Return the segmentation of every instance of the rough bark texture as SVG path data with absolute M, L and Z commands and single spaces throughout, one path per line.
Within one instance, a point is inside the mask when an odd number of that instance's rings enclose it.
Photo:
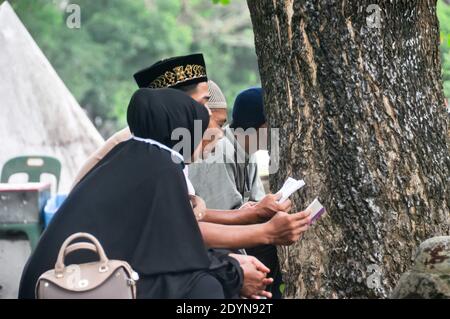
M 270 126 L 280 128 L 280 171 L 271 177 L 272 190 L 276 190 L 288 175 L 304 178 L 307 186 L 292 197 L 298 209 L 302 209 L 318 195 L 329 213 L 310 229 L 300 242 L 288 248 L 280 248 L 287 297 L 366 297 L 370 298 L 387 297 L 395 286 L 401 274 L 411 266 L 416 247 L 426 238 L 449 233 L 449 181 L 450 161 L 448 149 L 448 120 L 444 107 L 439 50 L 439 31 L 435 0 L 414 1 L 278 0 L 248 0 L 255 36 L 256 51 L 265 95 L 265 103 Z M 381 7 L 379 28 L 372 28 L 374 21 L 365 20 L 374 13 L 365 11 L 371 3 Z

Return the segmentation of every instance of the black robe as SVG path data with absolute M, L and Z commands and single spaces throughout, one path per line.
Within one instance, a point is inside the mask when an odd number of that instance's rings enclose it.
M 103 246 L 109 259 L 126 260 L 140 276 L 137 287 L 138 298 L 184 298 L 199 279 L 203 276 L 211 274 L 222 283 L 226 297 L 232 297 L 237 295 L 242 283 L 242 272 L 237 262 L 232 258 L 207 251 L 190 204 L 183 169 L 183 163 L 176 163 L 172 160 L 171 153 L 154 145 L 131 139 L 118 145 L 89 172 L 71 192 L 43 234 L 36 248 L 25 267 L 20 284 L 19 298 L 34 298 L 37 279 L 44 272 L 54 267 L 60 246 L 67 237 L 76 232 L 85 232 L 93 234 Z M 140 132 L 143 138 L 150 138 L 154 137 L 161 142 L 166 136 L 152 133 L 154 121 L 158 121 L 157 131 L 171 130 L 175 127 L 186 127 L 191 130 L 191 122 L 182 122 L 184 118 L 207 120 L 203 107 L 180 92 L 168 89 L 153 90 L 142 89 L 136 92 L 144 96 L 130 102 L 128 118 L 131 131 L 135 133 L 136 121 L 142 129 L 141 120 L 149 127 Z M 173 114 L 150 103 L 145 104 L 138 100 L 147 98 L 148 92 L 140 93 L 143 90 L 160 92 L 150 94 L 149 101 L 156 94 L 159 99 L 171 104 L 172 110 L 179 110 Z M 134 102 L 142 108 L 152 108 L 157 110 L 153 118 L 148 118 L 148 112 L 142 115 L 144 119 L 134 116 L 136 120 L 130 120 L 130 111 Z M 93 257 L 91 252 L 78 252 L 68 256 L 65 264 L 88 262 Z M 192 146 L 198 145 L 199 141 L 193 141 Z M 189 108 L 194 109 L 197 113 L 192 114 Z M 161 129 L 161 122 L 167 122 L 162 126 L 168 126 Z M 165 101 L 167 93 L 170 98 Z M 203 122 L 203 132 L 206 127 Z

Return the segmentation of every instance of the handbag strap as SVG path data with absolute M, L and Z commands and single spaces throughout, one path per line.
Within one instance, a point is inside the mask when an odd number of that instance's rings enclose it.
M 56 277 L 63 277 L 64 273 L 65 266 L 64 259 L 66 255 L 76 250 L 85 249 L 93 251 L 97 253 L 100 260 L 100 264 L 99 271 L 104 272 L 108 270 L 108 259 L 100 243 L 93 235 L 86 233 L 80 233 L 82 232 L 73 234 L 66 239 L 62 245 L 59 252 L 55 266 L 55 273 Z M 84 242 L 78 243 L 73 244 L 69 246 L 69 244 L 75 240 L 81 238 L 88 239 L 93 244 Z
M 72 244 L 68 246 L 65 250 L 64 255 L 66 256 L 71 253 L 77 250 L 89 250 L 95 252 L 93 253 L 97 253 L 97 249 L 95 245 L 91 243 L 85 242 L 81 242 L 73 244 Z

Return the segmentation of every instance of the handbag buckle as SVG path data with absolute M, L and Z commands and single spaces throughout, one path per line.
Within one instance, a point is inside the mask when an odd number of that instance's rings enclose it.
M 107 272 L 109 268 L 108 267 L 107 265 L 101 265 L 99 268 L 99 272 L 102 273 Z

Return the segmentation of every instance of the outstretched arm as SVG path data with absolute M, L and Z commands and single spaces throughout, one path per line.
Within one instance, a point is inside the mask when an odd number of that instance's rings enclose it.
M 253 247 L 262 244 L 268 244 L 268 236 L 264 233 L 264 229 L 259 225 L 249 225 L 245 226 L 237 225 L 223 225 L 205 222 L 199 222 L 199 226 L 205 243 L 208 247 L 216 248 L 237 249 Z
M 212 223 L 226 225 L 247 225 L 261 223 L 265 222 L 271 218 L 278 211 L 288 212 L 292 206 L 291 201 L 288 200 L 281 204 L 280 205 L 277 201 L 281 195 L 279 194 L 268 194 L 260 201 L 251 205 L 246 205 L 240 209 L 232 210 L 220 210 L 206 209 L 201 221 Z
M 310 221 L 309 212 L 305 211 L 292 214 L 288 214 L 284 212 L 279 212 L 274 215 L 271 220 L 265 223 L 252 225 L 223 225 L 200 221 L 199 226 L 205 243 L 208 247 L 234 249 L 248 248 L 266 244 L 283 245 L 291 245 L 299 239 L 302 233 L 308 229 Z

